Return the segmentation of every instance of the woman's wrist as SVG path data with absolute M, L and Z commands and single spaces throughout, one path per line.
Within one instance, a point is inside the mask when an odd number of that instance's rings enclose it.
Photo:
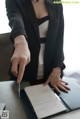
M 28 44 L 26 40 L 24 35 L 21 35 L 17 36 L 14 40 L 14 47 L 16 48 L 18 46 L 27 45 L 28 47 Z
M 51 73 L 51 76 L 60 77 L 61 75 L 61 68 L 60 67 L 56 67 L 55 69 L 54 67 Z

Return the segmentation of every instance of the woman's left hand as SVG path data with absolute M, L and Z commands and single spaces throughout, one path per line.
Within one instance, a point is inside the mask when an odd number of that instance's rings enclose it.
M 54 75 L 51 74 L 48 78 L 44 85 L 46 85 L 50 83 L 53 88 L 59 93 L 61 92 L 59 91 L 63 91 L 67 93 L 69 93 L 67 92 L 71 89 L 67 86 L 69 85 L 66 85 L 67 83 L 63 81 L 60 77 L 61 76 L 56 76 L 53 74 Z

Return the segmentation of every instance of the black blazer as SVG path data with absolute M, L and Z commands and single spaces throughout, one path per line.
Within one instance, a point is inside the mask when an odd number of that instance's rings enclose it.
M 14 42 L 14 38 L 19 35 L 23 35 L 26 37 L 29 47 L 31 54 L 31 61 L 26 67 L 23 78 L 24 80 L 28 80 L 31 82 L 35 82 L 35 80 L 37 76 L 38 63 L 38 59 L 40 48 L 40 42 L 39 31 L 37 22 L 36 15 L 34 11 L 34 9 L 32 5 L 31 0 L 6 0 L 6 5 L 7 15 L 9 19 L 9 24 L 12 29 L 10 37 L 13 42 Z M 65 67 L 65 66 L 63 63 L 64 58 L 63 51 L 63 38 L 64 26 L 63 13 L 63 9 L 61 4 L 55 4 L 54 5 L 53 0 L 45 0 L 45 3 L 49 13 L 49 25 L 48 29 L 46 42 L 45 46 L 44 61 L 44 79 L 47 79 L 49 75 L 54 67 L 61 67 L 62 71 Z M 12 77 L 13 79 L 13 76 Z

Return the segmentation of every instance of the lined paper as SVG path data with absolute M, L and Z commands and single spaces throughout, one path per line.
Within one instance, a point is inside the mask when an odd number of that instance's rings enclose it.
M 56 96 L 56 95 L 48 85 L 44 86 L 41 84 L 40 85 L 30 86 L 25 88 L 25 91 L 31 103 L 38 118 L 39 119 L 52 115 L 58 113 L 62 111 L 65 111 L 66 109 L 66 108 L 63 104 L 58 96 Z

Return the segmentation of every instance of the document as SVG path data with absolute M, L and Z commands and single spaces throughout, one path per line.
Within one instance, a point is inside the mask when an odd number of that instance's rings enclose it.
M 25 89 L 24 89 L 33 107 L 38 119 L 39 119 L 50 116 L 54 114 L 56 114 L 63 111 L 67 110 L 66 108 L 61 101 L 61 100 L 49 86 L 49 85 L 44 86 L 43 84 L 38 84 L 40 85 L 28 86 L 30 87 L 25 87 Z

